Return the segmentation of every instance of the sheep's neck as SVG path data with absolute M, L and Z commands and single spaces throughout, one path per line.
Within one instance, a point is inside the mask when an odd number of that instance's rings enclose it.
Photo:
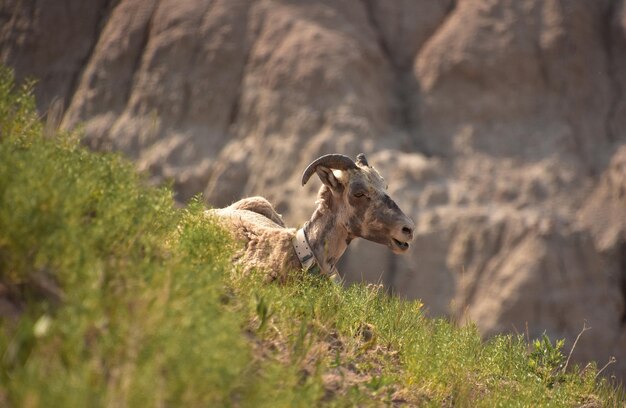
M 335 266 L 347 248 L 350 241 L 348 233 L 344 227 L 337 223 L 336 215 L 328 211 L 320 211 L 317 209 L 305 229 L 308 242 L 323 272 L 330 275 L 334 270 Z

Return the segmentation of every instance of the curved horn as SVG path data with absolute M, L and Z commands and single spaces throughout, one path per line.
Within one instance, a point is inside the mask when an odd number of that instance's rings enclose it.
M 307 167 L 303 173 L 302 178 L 302 185 L 304 186 L 319 165 L 322 165 L 329 168 L 334 169 L 345 170 L 352 169 L 356 169 L 357 167 L 353 160 L 347 156 L 340 154 L 328 154 L 318 158 L 314 161 Z

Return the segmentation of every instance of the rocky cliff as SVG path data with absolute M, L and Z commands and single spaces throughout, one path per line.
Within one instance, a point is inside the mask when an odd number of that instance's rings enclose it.
M 242 0 L 102 0 L 28 1 L 8 0 L 0 4 L 0 61 L 15 68 L 19 77 L 39 77 L 38 100 L 52 125 L 85 128 L 85 142 L 97 149 L 122 150 L 158 181 L 172 180 L 181 202 L 202 191 L 210 205 L 221 206 L 246 195 L 261 194 L 273 201 L 292 226 L 305 221 L 313 208 L 315 182 L 301 189 L 298 175 L 311 160 L 323 153 L 342 152 L 353 156 L 362 150 L 387 179 L 402 208 L 418 221 L 417 237 L 410 256 L 399 258 L 367 242 L 354 243 L 342 263 L 347 280 L 381 280 L 402 296 L 422 298 L 432 314 L 474 320 L 485 334 L 505 331 L 566 337 L 570 346 L 585 322 L 593 328 L 583 335 L 573 355 L 580 360 L 595 359 L 602 365 L 612 354 L 618 358 L 617 373 L 626 374 L 626 8 L 624 0 L 396 0 L 322 0 L 318 1 Z

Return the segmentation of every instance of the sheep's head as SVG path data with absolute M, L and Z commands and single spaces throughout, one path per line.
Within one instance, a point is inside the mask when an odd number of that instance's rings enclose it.
M 335 221 L 347 230 L 349 239 L 359 237 L 388 246 L 394 253 L 405 253 L 409 247 L 409 243 L 413 238 L 414 222 L 406 216 L 386 192 L 387 186 L 384 180 L 376 170 L 369 165 L 364 154 L 358 154 L 356 162 L 346 156 L 338 154 L 330 154 L 321 157 L 311 163 L 303 173 L 302 186 L 306 183 L 313 173 L 317 174 L 324 185 L 319 193 L 325 198 L 326 204 L 336 217 Z

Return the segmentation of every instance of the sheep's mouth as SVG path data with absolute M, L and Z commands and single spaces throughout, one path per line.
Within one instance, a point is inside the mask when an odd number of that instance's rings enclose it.
M 409 244 L 408 242 L 400 241 L 394 238 L 392 238 L 393 245 L 391 249 L 395 251 L 393 252 L 397 252 L 401 253 L 406 252 L 409 248 Z

